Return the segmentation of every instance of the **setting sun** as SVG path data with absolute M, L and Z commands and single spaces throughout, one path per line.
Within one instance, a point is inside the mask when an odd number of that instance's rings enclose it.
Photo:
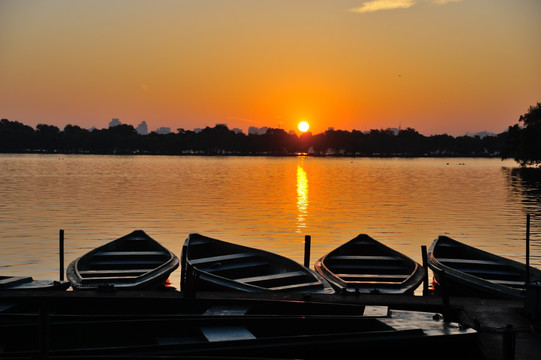
M 305 121 L 303 121 L 299 123 L 298 126 L 299 131 L 303 132 L 303 133 L 307 131 L 308 131 L 309 127 L 309 124 Z

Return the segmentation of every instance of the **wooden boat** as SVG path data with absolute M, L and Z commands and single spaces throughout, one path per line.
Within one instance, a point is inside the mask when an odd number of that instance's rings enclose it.
M 171 272 L 178 268 L 179 264 L 178 257 L 149 236 L 143 230 L 137 230 L 129 234 L 95 249 L 70 263 L 67 269 L 67 276 L 74 289 L 91 289 L 112 287 L 121 289 L 148 288 L 156 288 L 163 287 Z
M 431 245 L 428 252 L 428 265 L 433 272 L 436 280 L 440 284 L 444 283 L 449 293 L 470 296 L 505 298 L 523 298 L 525 294 L 526 276 L 526 266 L 522 263 L 505 258 L 473 247 L 452 239 L 446 236 L 439 236 Z M 530 282 L 541 281 L 541 271 L 530 266 Z
M 475 330 L 462 328 L 458 324 L 445 321 L 431 313 L 391 310 L 384 306 L 364 306 L 364 313 L 360 315 L 304 315 L 300 314 L 282 315 L 243 315 L 219 312 L 185 316 L 156 318 L 136 318 L 92 319 L 81 321 L 65 321 L 52 314 L 48 317 L 46 344 L 41 337 L 40 322 L 28 323 L 0 323 L 0 355 L 13 358 L 18 356 L 37 357 L 40 350 L 50 356 L 106 356 L 183 357 L 280 358 L 327 359 L 356 351 L 370 358 L 387 359 L 414 354 L 417 360 L 422 355 L 440 351 L 445 355 L 452 352 L 455 358 L 460 358 L 473 348 L 476 334 Z
M 314 272 L 292 260 L 274 253 L 235 244 L 211 238 L 197 234 L 190 234 L 184 244 L 182 252 L 182 266 L 181 285 L 182 291 L 210 290 L 228 290 L 250 292 L 273 291 L 305 292 L 312 293 L 333 293 L 332 287 L 322 278 Z
M 15 276 L 0 276 L 0 290 L 66 290 L 70 285 L 70 281 L 62 281 L 40 280 L 35 280 L 31 277 Z
M 413 293 L 423 280 L 424 270 L 418 263 L 406 256 L 384 245 L 365 234 L 361 234 L 340 246 L 318 260 L 315 264 L 315 270 L 329 281 L 336 290 L 342 292 L 397 294 L 404 294 Z

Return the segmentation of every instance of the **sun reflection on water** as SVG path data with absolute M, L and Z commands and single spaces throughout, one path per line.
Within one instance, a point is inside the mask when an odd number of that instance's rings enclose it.
M 302 160 L 297 166 L 297 181 L 296 185 L 297 189 L 297 227 L 296 232 L 301 233 L 302 229 L 306 228 L 306 219 L 308 211 L 308 181 L 306 173 L 303 168 Z

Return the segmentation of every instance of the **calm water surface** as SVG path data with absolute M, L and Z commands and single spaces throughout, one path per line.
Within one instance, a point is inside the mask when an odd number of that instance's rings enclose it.
M 304 234 L 312 235 L 311 262 L 360 233 L 365 233 L 421 262 L 421 245 L 429 246 L 438 235 L 443 234 L 486 250 L 524 262 L 526 213 L 532 213 L 531 244 L 531 264 L 541 268 L 541 182 L 539 172 L 519 170 L 515 162 L 496 159 L 422 159 L 217 157 L 14 155 L 0 155 L 0 275 L 30 275 L 37 279 L 58 279 L 58 229 L 65 229 L 65 264 L 92 249 L 140 228 L 180 256 L 181 247 L 188 234 L 195 232 L 228 241 L 276 252 L 302 263 Z M 179 287 L 179 270 L 170 277 L 172 285 Z

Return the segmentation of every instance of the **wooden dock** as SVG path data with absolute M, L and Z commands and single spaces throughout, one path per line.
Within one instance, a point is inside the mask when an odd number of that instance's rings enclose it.
M 178 309 L 179 303 L 189 301 L 195 303 L 209 301 L 286 301 L 301 304 L 326 304 L 328 310 L 334 305 L 351 305 L 351 309 L 367 305 L 387 306 L 389 309 L 422 311 L 442 314 L 446 320 L 456 322 L 478 331 L 475 350 L 470 359 L 512 360 L 541 359 L 541 332 L 539 320 L 533 321 L 525 314 L 523 301 L 515 300 L 493 300 L 473 298 L 452 297 L 445 301 L 439 296 L 384 295 L 372 294 L 368 295 L 354 294 L 341 295 L 334 294 L 264 293 L 233 293 L 223 292 L 215 293 L 201 292 L 192 297 L 188 298 L 178 291 L 124 291 L 104 290 L 100 291 L 0 291 L 0 313 L 9 312 L 10 304 L 23 305 L 29 308 L 38 309 L 42 314 L 52 307 L 77 307 L 99 309 L 118 309 L 123 312 L 138 311 L 143 308 L 159 309 L 166 317 L 168 312 Z

